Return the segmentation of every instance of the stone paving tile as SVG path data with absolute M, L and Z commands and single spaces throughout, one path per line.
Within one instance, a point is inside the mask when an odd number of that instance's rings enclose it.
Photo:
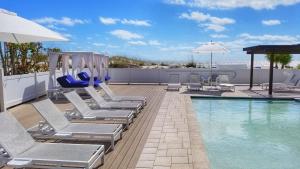
M 172 162 L 172 161 L 171 157 L 157 157 L 154 162 L 154 166 L 171 166 Z
M 180 149 L 168 149 L 167 152 L 167 156 L 175 156 L 179 157 L 186 156 L 188 155 L 187 150 L 188 149 L 182 149 L 184 148 Z
M 154 166 L 153 169 L 170 169 L 170 167 L 162 166 Z
M 209 169 L 208 159 L 201 156 L 206 156 L 204 147 L 202 143 L 200 145 L 201 140 L 196 114 L 191 113 L 192 111 L 191 102 L 187 102 L 187 97 L 176 92 L 167 92 L 155 120 L 137 165 L 136 169 L 148 168 L 155 169 Z M 190 125 L 190 119 L 192 122 Z
M 157 152 L 157 148 L 144 148 L 142 152 L 142 154 L 153 154 Z
M 166 156 L 167 154 L 167 150 L 166 149 L 164 150 L 158 150 L 156 153 L 156 157 Z
M 139 160 L 136 166 L 136 168 L 153 168 L 154 161 L 145 161 Z
M 156 154 L 141 154 L 139 159 L 143 161 L 154 161 L 156 157 Z
M 188 157 L 172 157 L 172 164 L 188 164 L 189 162 L 189 161 Z
M 147 148 L 157 148 L 159 145 L 159 143 L 146 143 L 144 147 Z

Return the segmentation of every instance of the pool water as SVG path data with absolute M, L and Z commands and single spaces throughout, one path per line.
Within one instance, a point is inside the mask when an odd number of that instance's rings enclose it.
M 196 110 L 198 120 L 201 128 L 201 132 L 208 157 L 210 161 L 211 168 L 216 169 L 300 169 L 300 102 L 290 100 L 234 99 L 203 99 L 193 98 L 192 100 L 194 109 Z

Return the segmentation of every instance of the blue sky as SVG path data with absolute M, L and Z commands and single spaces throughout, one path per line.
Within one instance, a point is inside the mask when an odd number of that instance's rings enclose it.
M 189 61 L 192 56 L 198 61 L 206 63 L 209 61 L 209 55 L 196 55 L 191 52 L 193 48 L 211 40 L 217 42 L 223 43 L 231 52 L 224 54 L 216 54 L 214 58 L 214 63 L 249 63 L 249 57 L 242 50 L 243 47 L 264 44 L 291 44 L 300 43 L 300 19 L 299 15 L 300 7 L 300 0 L 186 0 L 98 0 L 80 1 L 46 0 L 41 1 L 29 0 L 1 0 L 0 7 L 15 12 L 20 16 L 33 20 L 51 29 L 60 33 L 71 40 L 65 43 L 52 42 L 45 44 L 50 47 L 59 47 L 65 50 L 79 50 L 105 52 L 111 55 L 125 55 L 150 60 Z M 265 64 L 263 55 L 256 59 L 256 64 Z M 297 64 L 300 60 L 300 56 L 295 56 L 293 64 Z

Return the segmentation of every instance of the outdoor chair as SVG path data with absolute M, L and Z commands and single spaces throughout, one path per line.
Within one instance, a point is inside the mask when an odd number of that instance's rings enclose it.
M 230 83 L 228 75 L 219 75 L 216 79 L 217 85 L 220 89 L 222 91 L 235 91 L 235 85 Z
M 193 73 L 191 73 L 189 77 L 189 83 L 187 85 L 187 89 L 190 91 L 196 91 L 203 90 L 203 84 L 201 83 L 201 79 L 199 74 Z
M 92 141 L 111 142 L 111 149 L 114 149 L 114 143 L 119 139 L 121 139 L 122 135 L 122 124 L 106 124 L 84 123 L 72 123 L 65 117 L 63 112 L 62 112 L 48 99 L 33 103 L 34 107 L 45 120 L 45 122 L 40 122 L 38 126 L 30 129 L 29 131 L 34 138 L 41 139 L 64 140 L 87 141 Z M 38 128 L 35 131 L 34 128 Z
M 97 91 L 94 87 L 91 86 L 83 88 L 85 89 L 85 90 L 92 98 L 93 103 L 91 105 L 92 108 L 95 109 L 122 109 L 135 110 L 136 113 L 135 114 L 139 113 L 143 107 L 142 103 L 140 102 L 127 102 L 129 101 L 123 102 L 106 101 Z
M 286 79 L 281 83 L 273 83 L 273 89 L 278 91 L 285 90 L 290 90 L 296 88 L 297 83 L 300 79 L 297 79 L 295 74 L 288 72 L 284 72 L 284 74 L 286 77 Z M 269 83 L 262 83 L 261 85 L 262 89 L 267 90 L 268 90 L 269 87 Z
M 106 122 L 110 122 L 119 123 L 126 125 L 126 128 L 128 128 L 131 122 L 132 124 L 135 111 L 133 110 L 92 110 L 84 100 L 82 100 L 80 96 L 74 91 L 66 93 L 64 93 L 65 97 L 75 106 L 75 110 L 67 112 L 66 116 L 70 119 L 87 120 L 101 120 Z
M 99 167 L 104 161 L 104 145 L 88 144 L 75 144 L 53 143 L 40 143 L 35 141 L 19 122 L 7 112 L 2 112 L 0 115 L 0 144 L 3 149 L 2 150 L 5 154 L 7 165 L 14 168 L 55 168 L 66 169 L 83 168 L 90 169 Z
M 64 75 L 66 76 L 62 76 L 58 78 L 57 77 L 57 82 L 59 83 L 62 88 L 81 88 L 89 86 L 89 82 L 85 81 L 79 80 L 74 79 L 71 75 Z M 94 84 L 95 87 L 98 87 L 100 83 L 96 82 Z
M 201 75 L 200 78 L 200 80 L 203 85 L 207 85 L 208 87 L 210 79 L 209 76 Z
M 104 91 L 108 98 L 108 100 L 115 101 L 138 101 L 142 102 L 143 106 L 145 106 L 147 102 L 146 101 L 146 97 L 142 96 L 125 96 L 113 94 L 115 93 L 104 83 L 101 83 L 99 84 L 100 86 Z
M 217 83 L 217 79 L 219 75 L 217 74 L 213 74 L 208 78 L 210 78 L 209 81 L 210 84 L 214 86 L 217 86 L 218 82 Z
M 169 77 L 167 86 L 167 90 L 177 90 L 179 91 L 181 87 L 180 79 L 180 75 L 178 74 L 170 74 Z
M 84 72 L 81 72 L 76 75 L 83 81 L 85 81 L 89 82 L 90 80 L 90 75 L 89 77 L 88 73 Z M 102 81 L 96 77 L 94 77 L 94 82 L 100 84 L 98 83 L 102 83 Z

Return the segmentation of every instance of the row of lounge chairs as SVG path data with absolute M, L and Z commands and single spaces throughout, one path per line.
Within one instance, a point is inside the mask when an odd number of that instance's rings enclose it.
M 235 91 L 235 85 L 231 83 L 230 83 L 228 75 L 215 75 L 210 78 L 210 77 L 201 76 L 198 74 L 191 74 L 189 79 L 189 83 L 187 83 L 187 90 L 190 91 L 199 91 L 205 89 L 203 88 L 206 84 L 206 86 L 213 86 L 217 87 L 217 89 L 224 91 Z M 179 78 L 179 74 L 171 74 L 169 78 L 168 87 L 167 85 L 167 90 L 180 90 L 181 86 L 181 84 Z
M 291 90 L 300 89 L 300 78 L 295 75 L 296 74 L 286 73 L 287 78 L 281 83 L 273 83 L 273 90 L 278 91 L 287 91 Z M 268 90 L 269 84 L 270 83 L 262 83 L 261 86 L 263 90 Z
M 91 96 L 92 100 L 87 102 L 81 98 L 79 94 L 74 90 L 63 95 L 74 105 L 75 109 L 61 112 L 50 99 L 47 99 L 33 103 L 34 107 L 44 120 L 37 125 L 27 130 L 8 112 L 4 112 L 0 113 L 0 162 L 6 159 L 7 165 L 16 168 L 84 168 L 88 169 L 97 167 L 104 162 L 105 149 L 109 149 L 113 150 L 117 140 L 122 139 L 122 134 L 124 129 L 128 129 L 133 120 L 141 111 L 146 104 L 146 98 L 141 96 L 117 96 L 107 86 L 103 86 L 103 90 L 110 93 L 108 99 L 104 99 L 97 91 L 94 87 L 85 87 L 84 90 Z M 36 142 L 33 138 L 40 140 L 82 141 L 87 141 L 110 142 L 109 147 L 99 144 L 80 144 L 58 143 L 46 143 Z

